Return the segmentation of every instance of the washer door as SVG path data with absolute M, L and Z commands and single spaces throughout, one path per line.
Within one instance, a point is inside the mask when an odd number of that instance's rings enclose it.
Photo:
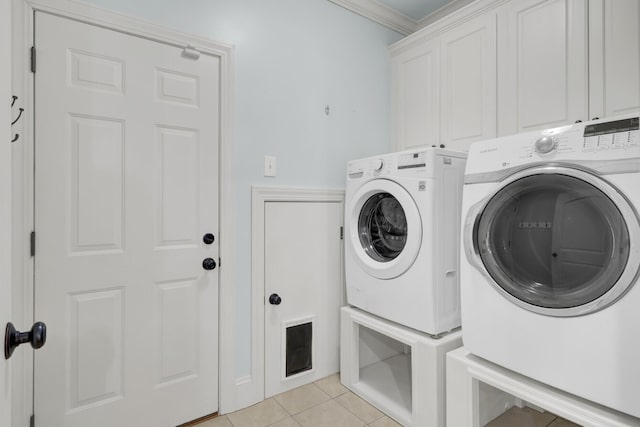
M 639 251 L 635 247 L 640 237 L 640 228 L 636 213 L 625 197 L 609 184 L 597 176 L 575 169 L 559 167 L 547 167 L 527 170 L 513 176 L 485 202 L 476 218 L 473 229 L 473 241 L 474 251 L 491 282 L 507 299 L 533 312 L 556 316 L 569 316 L 582 315 L 602 309 L 617 300 L 637 280 Z
M 400 276 L 413 264 L 419 251 L 422 237 L 422 226 L 418 209 L 414 201 L 407 191 L 398 184 L 388 179 L 376 179 L 365 184 L 356 193 L 352 199 L 352 204 L 349 211 L 351 216 L 348 220 L 348 233 L 350 244 L 360 265 L 368 274 L 381 279 L 390 279 Z

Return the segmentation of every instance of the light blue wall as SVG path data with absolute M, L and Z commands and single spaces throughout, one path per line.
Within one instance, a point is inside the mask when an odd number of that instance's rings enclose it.
M 390 64 L 387 46 L 403 36 L 324 0 L 86 0 L 96 5 L 178 30 L 235 46 L 235 93 L 233 163 L 237 228 L 236 339 L 236 374 L 238 378 L 250 374 L 250 185 L 285 185 L 344 188 L 346 161 L 390 151 Z M 264 155 L 277 156 L 277 178 L 263 178 Z M 330 105 L 330 116 L 325 115 L 325 105 Z

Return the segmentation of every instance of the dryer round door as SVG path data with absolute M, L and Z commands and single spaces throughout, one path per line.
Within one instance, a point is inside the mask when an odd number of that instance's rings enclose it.
M 399 276 L 409 269 L 415 260 L 419 251 L 422 238 L 422 225 L 418 209 L 413 199 L 405 189 L 395 182 L 387 179 L 376 179 L 365 184 L 355 193 L 348 208 L 350 213 L 347 233 L 350 245 L 361 268 L 372 276 L 382 279 L 391 279 Z
M 640 237 L 640 227 L 637 215 L 626 198 L 605 180 L 584 171 L 565 167 L 540 167 L 523 171 L 507 179 L 496 192 L 476 209 L 477 215 L 473 223 L 472 242 L 476 264 L 499 292 L 509 300 L 530 311 L 551 316 L 577 316 L 600 310 L 615 302 L 636 282 L 640 263 L 638 245 Z

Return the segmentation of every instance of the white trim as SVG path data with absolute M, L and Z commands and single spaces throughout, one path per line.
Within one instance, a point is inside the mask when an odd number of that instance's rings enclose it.
M 270 202 L 327 202 L 344 203 L 345 190 L 308 188 L 252 186 L 252 195 L 251 214 L 252 218 L 251 235 L 251 355 L 251 373 L 249 378 L 245 378 L 245 385 L 250 385 L 251 396 L 247 395 L 247 406 L 264 400 L 265 393 L 264 382 L 265 371 L 264 324 L 264 286 L 265 282 L 264 269 L 265 243 L 264 239 L 265 225 L 265 203 Z
M 19 270 L 14 272 L 14 289 L 19 289 L 19 295 L 14 295 L 13 303 L 15 319 L 33 319 L 33 265 L 26 239 L 33 227 L 33 108 L 33 75 L 29 70 L 27 51 L 33 44 L 33 17 L 35 11 L 47 12 L 147 39 L 184 48 L 189 46 L 203 53 L 220 57 L 220 136 L 219 195 L 221 208 L 219 217 L 220 241 L 219 254 L 226 261 L 219 274 L 219 412 L 228 411 L 236 406 L 240 390 L 233 377 L 235 372 L 234 341 L 233 333 L 235 298 L 233 287 L 235 280 L 234 244 L 235 236 L 235 201 L 232 176 L 233 94 L 234 51 L 232 46 L 176 31 L 168 28 L 72 0 L 13 0 L 13 38 L 14 90 L 23 101 L 25 110 L 21 135 L 21 150 L 15 150 L 13 157 L 14 163 L 14 198 L 20 198 L 18 205 L 14 207 L 14 224 L 18 234 L 13 240 L 13 251 L 18 261 Z M 14 417 L 30 416 L 32 404 L 32 387 L 31 352 L 25 352 L 25 359 L 15 364 L 14 379 L 12 386 Z M 24 419 L 18 418 L 16 425 L 26 425 Z
M 11 245 L 12 227 L 12 181 L 11 162 L 12 140 L 15 133 L 12 129 L 11 122 L 16 119 L 19 105 L 10 106 L 12 91 L 11 79 L 12 71 L 11 44 L 11 3 L 3 1 L 0 5 L 0 57 L 3 61 L 0 65 L 0 98 L 3 102 L 0 106 L 0 139 L 2 146 L 0 150 L 0 326 L 4 337 L 6 323 L 10 321 L 15 323 L 12 313 L 11 301 L 12 295 L 12 262 L 14 258 Z M 13 369 L 13 363 L 3 358 L 0 364 L 0 384 L 3 388 L 0 394 L 0 425 L 5 426 L 13 425 L 12 420 L 12 407 L 11 376 Z M 17 325 L 19 330 L 24 330 L 21 325 Z M 18 351 L 13 354 L 17 356 Z
M 432 24 L 441 19 L 449 15 L 467 5 L 471 3 L 476 0 L 452 0 L 436 10 L 430 13 L 424 17 L 417 21 L 417 29 L 420 29 Z
M 511 0 L 476 0 L 446 15 L 446 19 L 438 18 L 436 22 L 431 23 L 425 27 L 418 30 L 411 35 L 389 46 L 389 51 L 392 58 L 411 48 L 416 44 L 421 43 L 434 38 L 460 25 L 488 12 Z
M 393 9 L 374 0 L 328 0 L 347 9 L 397 32 L 406 36 L 414 32 L 418 29 L 418 25 L 417 21 Z

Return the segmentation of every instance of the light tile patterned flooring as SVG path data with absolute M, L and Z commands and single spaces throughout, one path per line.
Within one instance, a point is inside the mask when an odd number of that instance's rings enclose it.
M 495 419 L 488 423 L 486 427 L 580 427 L 579 425 L 565 419 L 557 416 L 549 412 L 539 412 L 528 407 L 521 408 L 513 407 Z
M 248 408 L 199 423 L 193 427 L 347 427 L 400 427 L 400 425 L 343 386 L 340 382 L 338 373 L 336 374 L 265 400 Z M 527 407 L 523 408 L 514 407 L 488 423 L 486 427 L 580 427 L 580 426 L 548 412 L 539 412 Z
M 400 425 L 362 399 L 351 392 L 340 383 L 339 375 L 336 374 L 265 400 L 248 408 L 212 419 L 196 425 L 195 427 L 343 427 L 399 427 Z

